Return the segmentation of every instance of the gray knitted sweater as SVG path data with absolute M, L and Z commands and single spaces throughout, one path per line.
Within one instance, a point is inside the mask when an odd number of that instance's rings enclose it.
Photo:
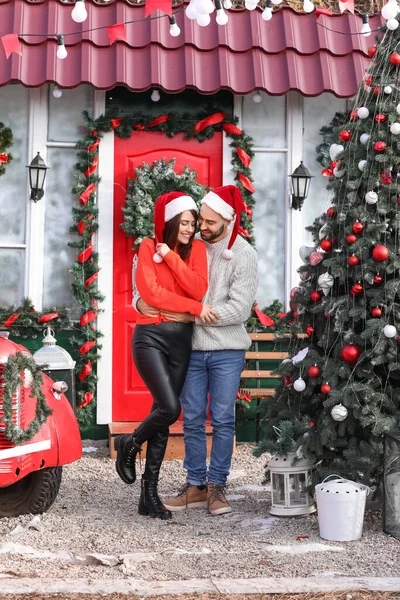
M 215 243 L 206 243 L 209 278 L 209 287 L 203 303 L 211 305 L 220 316 L 215 326 L 204 326 L 200 319 L 196 317 L 192 346 L 193 350 L 207 351 L 224 350 L 246 349 L 252 344 L 246 331 L 245 323 L 250 314 L 251 308 L 254 301 L 258 282 L 256 251 L 239 235 L 232 246 L 233 257 L 230 261 L 223 257 L 223 251 L 227 248 L 230 236 Z

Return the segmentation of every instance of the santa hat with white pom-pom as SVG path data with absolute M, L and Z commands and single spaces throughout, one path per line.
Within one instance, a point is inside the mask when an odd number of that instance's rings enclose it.
M 223 254 L 224 258 L 229 260 L 233 257 L 233 253 L 231 249 L 237 237 L 240 224 L 241 214 L 244 209 L 244 204 L 240 190 L 235 185 L 227 185 L 225 186 L 217 187 L 212 191 L 208 192 L 201 202 L 201 204 L 205 204 L 215 212 L 222 216 L 225 220 L 234 221 L 228 245 Z
M 185 211 L 192 210 L 199 212 L 194 199 L 182 192 L 170 192 L 163 195 L 159 196 L 154 206 L 154 221 L 155 245 L 163 242 L 163 234 L 165 227 L 165 223 L 171 220 L 178 215 Z M 159 263 L 163 262 L 163 257 L 156 252 L 153 256 L 154 262 Z

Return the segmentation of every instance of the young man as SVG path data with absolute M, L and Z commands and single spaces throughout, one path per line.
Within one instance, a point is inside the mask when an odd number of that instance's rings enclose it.
M 205 321 L 195 318 L 191 358 L 185 383 L 180 399 L 183 411 L 185 454 L 184 466 L 187 471 L 187 481 L 176 497 L 164 500 L 165 507 L 173 512 L 207 505 L 212 516 L 229 513 L 232 509 L 225 497 L 225 487 L 231 463 L 235 430 L 235 403 L 241 375 L 245 362 L 245 351 L 251 343 L 244 326 L 254 300 L 258 282 L 256 252 L 238 233 L 243 202 L 240 192 L 236 186 L 230 185 L 217 188 L 207 194 L 202 201 L 199 220 L 200 236 L 206 244 L 209 269 L 209 288 L 203 302 L 212 306 L 213 312 Z M 206 463 L 206 434 L 205 430 L 208 408 L 208 399 L 213 432 L 212 447 L 209 470 Z M 191 316 L 184 313 L 165 312 L 166 317 L 177 321 L 192 320 Z M 146 315 L 152 315 L 154 310 L 139 298 L 136 305 L 138 310 Z

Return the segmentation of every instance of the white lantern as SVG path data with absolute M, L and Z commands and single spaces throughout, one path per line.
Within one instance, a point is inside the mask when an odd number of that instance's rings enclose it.
M 386 325 L 383 330 L 384 335 L 388 338 L 392 338 L 396 337 L 397 333 L 396 327 L 395 327 L 392 325 Z
M 357 110 L 357 114 L 360 119 L 364 119 L 368 118 L 369 114 L 369 109 L 366 107 L 361 107 Z
M 295 516 L 313 513 L 316 509 L 312 499 L 308 493 L 308 489 L 311 483 L 313 464 L 309 459 L 302 458 L 293 463 L 296 458 L 296 453 L 289 453 L 286 457 L 275 455 L 269 461 L 268 466 L 271 476 L 271 485 L 272 491 L 271 495 L 272 505 L 270 510 L 270 514 L 280 516 Z
M 396 122 L 394 122 L 390 127 L 390 132 L 394 135 L 400 135 L 400 123 Z
M 360 171 L 363 171 L 367 163 L 367 160 L 360 160 L 358 164 L 358 167 Z
M 301 378 L 296 379 L 293 384 L 294 389 L 298 392 L 302 392 L 306 388 L 306 384 L 304 380 Z
M 366 144 L 368 143 L 370 136 L 370 135 L 366 133 L 362 133 L 360 137 L 360 142 L 365 145 Z
M 341 404 L 334 406 L 331 411 L 331 415 L 334 420 L 340 422 L 344 421 L 347 417 L 348 415 L 348 411 L 346 407 Z
M 366 203 L 370 205 L 376 204 L 378 200 L 378 196 L 377 193 L 373 191 L 370 191 L 366 193 L 365 198 Z

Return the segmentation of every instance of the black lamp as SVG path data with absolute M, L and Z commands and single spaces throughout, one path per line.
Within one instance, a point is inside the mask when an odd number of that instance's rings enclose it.
M 292 192 L 291 190 L 292 198 L 292 208 L 297 210 L 301 210 L 304 200 L 307 197 L 309 190 L 312 176 L 307 168 L 304 166 L 302 160 L 299 165 L 290 176 L 292 180 Z
M 29 179 L 31 191 L 31 198 L 35 203 L 43 197 L 44 193 L 43 189 L 47 170 L 50 167 L 47 167 L 39 152 L 38 152 L 36 157 L 32 160 L 29 166 L 26 167 L 29 169 Z

